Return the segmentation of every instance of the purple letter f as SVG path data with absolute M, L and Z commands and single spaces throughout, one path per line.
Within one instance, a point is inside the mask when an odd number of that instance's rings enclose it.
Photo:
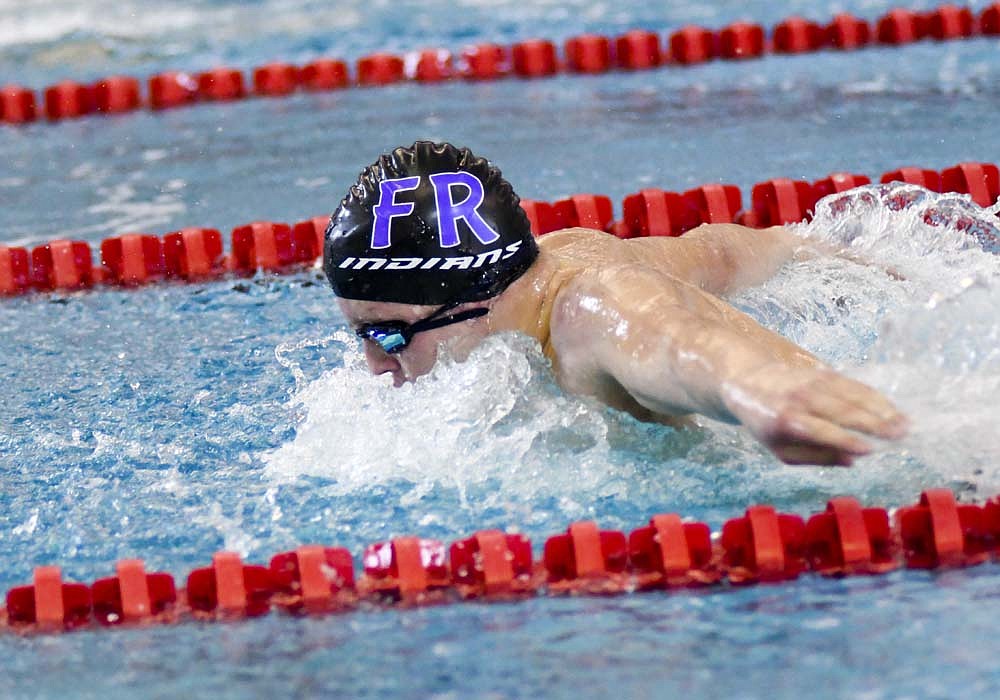
M 374 218 L 371 245 L 371 249 L 382 249 L 390 247 L 391 243 L 390 233 L 392 219 L 396 217 L 407 216 L 412 213 L 415 206 L 413 202 L 396 204 L 395 199 L 396 192 L 401 191 L 414 190 L 419 184 L 419 176 L 384 180 L 380 182 L 380 200 L 373 208 Z

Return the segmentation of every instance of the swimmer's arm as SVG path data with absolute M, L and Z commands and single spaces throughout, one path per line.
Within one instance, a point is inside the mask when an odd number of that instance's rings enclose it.
M 677 238 L 645 238 L 629 240 L 628 244 L 640 255 L 636 262 L 650 263 L 662 272 L 695 285 L 710 294 L 723 295 L 763 283 L 777 272 L 785 262 L 808 253 L 809 244 L 784 227 L 778 226 L 762 229 L 754 229 L 734 224 L 704 224 Z
M 597 273 L 581 274 L 561 292 L 553 312 L 552 339 L 560 381 L 569 389 L 607 399 L 622 389 L 644 408 L 664 416 L 698 413 L 727 422 L 741 424 L 786 463 L 846 465 L 872 448 L 851 430 L 884 438 L 899 438 L 905 431 L 905 419 L 878 391 L 835 373 L 807 352 L 719 300 L 687 284 L 637 266 L 624 266 Z
M 800 261 L 818 257 L 836 257 L 861 265 L 880 268 L 893 279 L 905 279 L 902 274 L 893 268 L 874 263 L 859 253 L 824 242 L 800 237 L 783 226 L 755 229 L 733 224 L 704 224 L 677 238 L 654 238 L 634 239 L 628 243 L 639 250 L 642 257 L 638 262 L 651 262 L 662 272 L 688 282 L 713 295 L 725 295 L 763 283 L 775 274 L 785 263 L 793 260 Z

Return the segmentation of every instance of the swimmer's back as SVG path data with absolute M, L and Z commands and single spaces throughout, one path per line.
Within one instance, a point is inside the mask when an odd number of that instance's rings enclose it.
M 623 240 L 604 232 L 581 228 L 573 228 L 547 234 L 537 239 L 538 247 L 559 262 L 565 282 L 584 270 L 592 271 L 624 265 L 645 267 L 716 295 L 722 295 L 759 283 L 768 278 L 791 256 L 791 251 L 802 242 L 781 226 L 755 230 L 732 224 L 705 224 L 685 233 L 683 237 L 647 237 Z
M 593 271 L 625 265 L 642 265 L 682 279 L 686 278 L 683 245 L 678 245 L 681 239 L 659 238 L 623 240 L 604 232 L 581 228 L 570 228 L 547 234 L 537 239 L 539 247 L 557 261 L 567 279 L 585 270 Z

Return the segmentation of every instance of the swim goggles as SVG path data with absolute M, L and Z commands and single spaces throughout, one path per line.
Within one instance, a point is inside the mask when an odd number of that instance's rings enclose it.
M 394 320 L 363 324 L 355 332 L 359 338 L 370 340 L 376 343 L 388 354 L 395 354 L 404 350 L 417 333 L 434 329 L 480 317 L 488 313 L 489 309 L 480 307 L 442 316 L 462 302 L 446 304 L 429 316 L 410 324 L 402 321 Z

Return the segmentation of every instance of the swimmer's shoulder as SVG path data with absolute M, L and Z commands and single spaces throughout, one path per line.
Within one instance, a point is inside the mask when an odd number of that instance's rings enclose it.
M 609 273 L 616 268 L 648 268 L 649 271 L 687 280 L 692 264 L 680 239 L 664 237 L 624 240 L 605 232 L 582 228 L 569 228 L 543 235 L 536 240 L 548 258 L 556 262 L 565 274 L 574 275 L 585 271 Z
M 612 264 L 634 260 L 634 254 L 624 241 L 610 234 L 600 231 L 582 228 L 569 228 L 543 235 L 537 239 L 539 247 L 551 255 L 567 263 L 577 263 L 590 265 Z

